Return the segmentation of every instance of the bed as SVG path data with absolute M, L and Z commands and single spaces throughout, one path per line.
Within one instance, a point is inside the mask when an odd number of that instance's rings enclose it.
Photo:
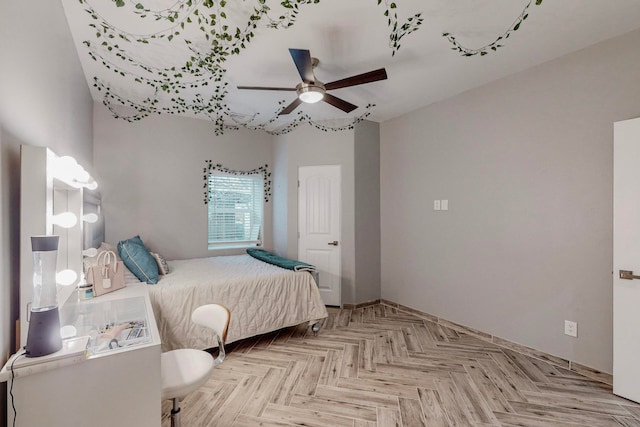
M 157 284 L 149 286 L 149 293 L 161 338 L 163 351 L 181 348 L 205 349 L 217 346 L 217 341 L 210 331 L 192 324 L 190 315 L 197 306 L 213 302 L 225 305 L 232 313 L 227 339 L 228 343 L 291 326 L 305 323 L 314 324 L 328 315 L 313 277 L 309 272 L 288 270 L 264 262 L 245 254 L 240 255 L 169 261 L 170 273 L 161 277 Z

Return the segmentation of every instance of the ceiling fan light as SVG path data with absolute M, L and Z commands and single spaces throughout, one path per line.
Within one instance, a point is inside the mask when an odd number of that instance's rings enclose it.
M 324 95 L 324 91 L 319 87 L 311 86 L 307 86 L 309 87 L 304 87 L 300 89 L 298 94 L 299 98 L 302 102 L 309 103 L 314 103 L 318 102 L 323 99 Z

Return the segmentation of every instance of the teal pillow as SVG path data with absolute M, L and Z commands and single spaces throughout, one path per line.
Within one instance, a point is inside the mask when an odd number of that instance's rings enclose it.
M 138 235 L 132 238 L 118 242 L 117 248 L 121 258 L 127 268 L 141 281 L 151 284 L 156 284 L 158 281 L 158 266 L 156 261 L 147 249 Z

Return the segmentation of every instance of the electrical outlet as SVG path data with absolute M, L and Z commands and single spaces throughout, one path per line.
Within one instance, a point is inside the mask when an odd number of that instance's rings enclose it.
M 567 336 L 577 337 L 578 327 L 577 322 L 566 320 L 565 319 L 564 332 Z
M 437 211 L 441 210 L 441 201 L 439 200 L 434 200 L 434 205 L 433 209 Z

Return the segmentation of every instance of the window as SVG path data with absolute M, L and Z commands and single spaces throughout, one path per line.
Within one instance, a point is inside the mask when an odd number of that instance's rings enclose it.
M 262 176 L 256 175 L 233 175 L 221 173 L 209 173 L 208 178 L 208 249 L 256 246 L 261 244 L 263 215 L 264 189 Z

